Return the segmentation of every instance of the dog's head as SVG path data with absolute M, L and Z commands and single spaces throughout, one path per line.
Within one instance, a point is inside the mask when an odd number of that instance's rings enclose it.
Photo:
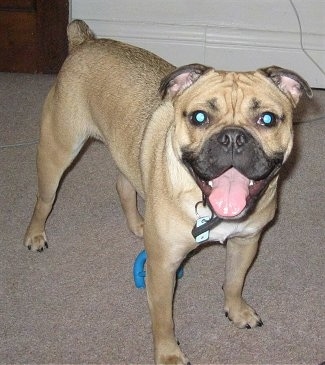
M 252 72 L 221 72 L 199 64 L 192 64 L 176 69 L 161 81 L 160 92 L 164 99 L 170 99 L 173 104 L 175 115 L 173 148 L 178 158 L 186 165 L 204 194 L 208 199 L 209 204 L 217 216 L 230 219 L 242 217 L 251 209 L 289 156 L 293 142 L 292 119 L 293 110 L 302 94 L 312 97 L 312 92 L 306 81 L 294 72 L 274 66 Z

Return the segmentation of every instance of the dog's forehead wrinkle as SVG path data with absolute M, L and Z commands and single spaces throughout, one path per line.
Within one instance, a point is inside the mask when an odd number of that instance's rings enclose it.
M 240 112 L 243 102 L 245 99 L 245 93 L 244 91 L 245 87 L 250 86 L 252 82 L 250 74 L 243 74 L 235 72 L 225 72 L 221 74 L 215 74 L 219 78 L 214 82 L 217 87 L 216 92 L 217 96 L 218 104 L 227 106 L 226 114 L 231 114 L 231 119 L 234 120 L 236 115 Z
M 231 103 L 233 112 L 233 116 L 235 115 L 236 105 L 237 105 L 238 89 L 238 85 L 235 83 L 234 83 L 232 88 L 231 95 Z

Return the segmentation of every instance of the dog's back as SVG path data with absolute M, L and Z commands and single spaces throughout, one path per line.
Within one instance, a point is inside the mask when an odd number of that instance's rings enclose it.
M 47 104 L 56 104 L 57 108 L 51 110 L 51 118 L 56 120 L 51 122 L 56 124 L 55 130 L 68 130 L 73 125 L 74 132 L 83 131 L 78 143 L 90 136 L 103 140 L 110 148 L 111 152 L 120 151 L 114 157 L 119 169 L 127 176 L 140 173 L 139 158 L 141 144 L 146 126 L 153 112 L 161 102 L 159 91 L 160 80 L 175 67 L 148 51 L 110 39 L 97 39 L 95 35 L 83 21 L 75 20 L 68 27 L 69 55 L 62 67 L 54 87 L 49 96 L 52 102 Z M 137 188 L 142 191 L 140 184 L 141 175 L 132 178 L 139 182 Z M 125 139 L 126 129 L 129 137 Z M 123 145 L 119 142 L 124 139 Z

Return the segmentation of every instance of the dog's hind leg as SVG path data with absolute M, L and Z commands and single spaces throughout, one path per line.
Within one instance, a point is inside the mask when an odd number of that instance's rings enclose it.
M 121 173 L 120 173 L 118 178 L 116 187 L 118 192 L 123 210 L 127 219 L 128 226 L 131 231 L 138 237 L 143 237 L 143 218 L 140 214 L 137 207 L 137 194 L 135 189 L 126 177 Z
M 63 123 L 57 120 L 58 115 L 55 113 L 44 113 L 42 124 L 40 141 L 38 146 L 37 161 L 38 183 L 38 189 L 37 200 L 31 220 L 24 238 L 24 243 L 30 250 L 37 251 L 42 251 L 47 245 L 47 241 L 45 233 L 45 224 L 48 216 L 51 211 L 55 198 L 57 189 L 61 178 L 64 172 L 79 152 L 88 136 L 82 128 L 78 128 L 75 123 L 69 124 L 67 120 Z

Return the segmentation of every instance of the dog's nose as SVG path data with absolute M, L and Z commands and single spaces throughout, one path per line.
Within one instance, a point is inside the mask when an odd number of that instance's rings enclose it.
M 248 139 L 248 137 L 246 133 L 243 129 L 239 128 L 226 128 L 218 134 L 217 140 L 224 150 L 228 152 L 231 150 L 238 152 L 240 152 L 243 146 L 247 143 Z

